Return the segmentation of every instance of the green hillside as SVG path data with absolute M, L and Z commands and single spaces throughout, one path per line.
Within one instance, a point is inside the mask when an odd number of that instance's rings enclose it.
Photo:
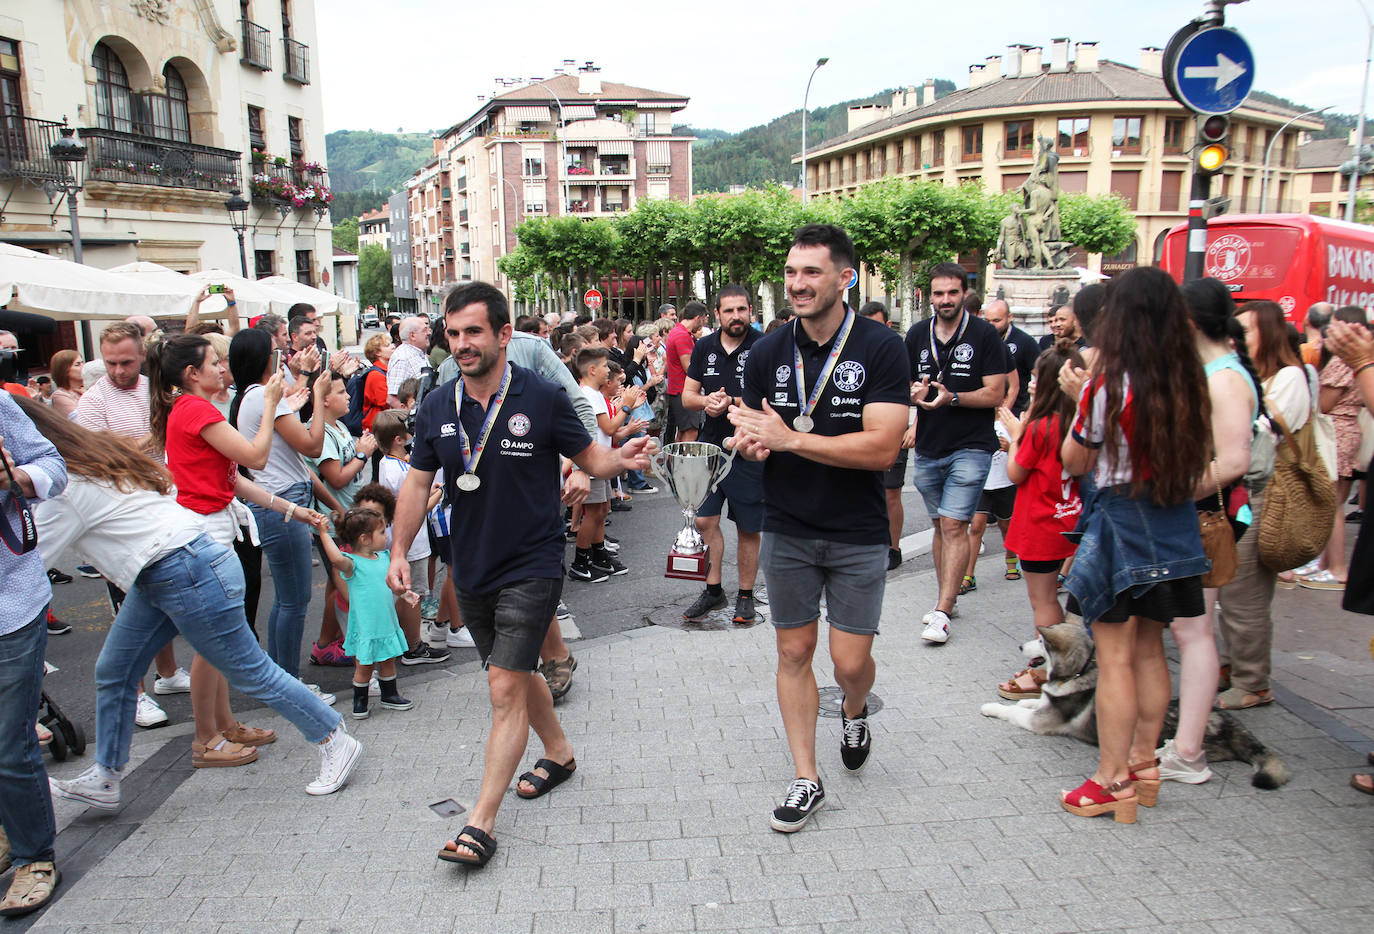
M 352 130 L 337 130 L 326 135 L 327 161 L 331 184 L 336 192 L 375 191 L 383 197 L 399 188 L 413 172 L 433 155 L 433 141 L 429 134 L 416 133 L 402 134 Z

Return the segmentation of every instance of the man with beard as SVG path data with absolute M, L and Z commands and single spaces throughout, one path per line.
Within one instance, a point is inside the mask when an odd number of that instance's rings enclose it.
M 1012 317 L 1007 302 L 1001 299 L 993 299 L 984 307 L 983 318 L 992 325 L 1004 343 L 1009 357 L 1009 386 L 1007 394 L 1008 404 L 1015 415 L 1020 416 L 1028 407 L 1030 402 L 1029 385 L 1035 362 L 1040 351 L 1035 339 L 1012 323 Z
M 853 243 L 842 228 L 815 223 L 798 229 L 787 257 L 783 280 L 797 319 L 756 341 L 746 363 L 743 405 L 730 406 L 729 417 L 736 430 L 732 442 L 745 458 L 764 461 L 765 516 L 760 561 L 769 582 L 770 614 L 777 635 L 779 704 L 796 775 L 769 824 L 780 833 L 798 831 L 825 801 L 815 753 L 818 694 L 812 660 L 817 645 L 821 598 L 824 593 L 834 676 L 843 692 L 841 760 L 847 771 L 856 772 L 865 766 L 871 749 L 867 701 L 876 674 L 871 648 L 881 615 L 889 536 L 881 474 L 896 458 L 909 409 L 910 371 L 899 337 L 883 325 L 855 314 L 843 301 L 844 288 L 857 267 Z
M 697 622 L 728 603 L 722 585 L 724 540 L 719 523 L 725 501 L 729 500 L 729 517 L 737 527 L 737 558 L 739 585 L 733 621 L 740 624 L 751 624 L 756 617 L 753 593 L 763 521 L 763 470 L 761 465 L 737 458 L 730 471 L 697 510 L 696 524 L 708 548 L 707 587 L 682 617 Z M 706 412 L 699 440 L 722 447 L 733 431 L 728 418 L 729 407 L 740 403 L 743 392 L 744 371 L 751 347 L 762 336 L 751 327 L 753 312 L 747 289 L 731 283 L 717 293 L 715 305 L 718 329 L 695 344 L 685 379 L 682 399 L 685 409 Z
M 1071 307 L 1067 305 L 1051 307 L 1047 315 L 1050 333 L 1041 337 L 1038 346 L 1041 351 L 1050 348 L 1059 340 L 1071 340 L 1079 350 L 1086 346 L 1086 342 L 1079 330 L 1078 322 Z
M 428 496 L 436 470 L 443 468 L 447 496 L 452 502 L 450 561 L 461 613 L 486 667 L 492 708 L 481 789 L 466 827 L 438 853 L 441 859 L 476 866 L 486 865 L 497 846 L 491 834 L 499 807 L 533 727 L 544 747 L 544 757 L 519 778 L 517 795 L 537 799 L 570 777 L 576 768 L 572 747 L 558 722 L 547 682 L 537 673 L 541 644 L 557 607 L 563 575 L 564 540 L 559 511 L 559 454 L 567 456 L 591 475 L 606 476 L 647 467 L 647 438 L 635 439 L 614 450 L 592 442 L 562 387 L 506 361 L 506 347 L 513 333 L 505 295 L 489 284 L 474 281 L 455 288 L 445 299 L 445 333 L 462 377 L 425 396 L 417 413 L 412 457 L 397 503 L 388 584 L 399 593 L 410 588 L 410 567 L 404 556 L 425 518 Z
M 912 326 L 906 337 L 912 375 L 918 380 L 910 395 L 919 410 L 916 421 L 914 482 L 922 496 L 934 528 L 933 551 L 938 581 L 937 606 L 923 616 L 923 639 L 936 645 L 946 642 L 958 592 L 968 561 L 968 528 L 978 504 L 998 442 L 994 427 L 995 409 L 1004 403 L 1007 391 L 1008 354 L 994 327 L 963 308 L 967 279 L 963 268 L 954 262 L 939 263 L 931 270 L 931 299 L 935 315 Z

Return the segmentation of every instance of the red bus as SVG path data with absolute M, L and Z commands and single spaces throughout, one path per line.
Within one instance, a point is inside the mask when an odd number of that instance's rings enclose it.
M 1237 303 L 1263 299 L 1279 302 L 1289 319 L 1301 329 L 1308 306 L 1319 301 L 1364 307 L 1374 306 L 1374 227 L 1306 214 L 1255 214 L 1247 215 L 1224 215 L 1208 221 L 1204 274 L 1227 283 Z M 1187 224 L 1174 226 L 1166 237 L 1160 265 L 1181 283 L 1187 244 Z

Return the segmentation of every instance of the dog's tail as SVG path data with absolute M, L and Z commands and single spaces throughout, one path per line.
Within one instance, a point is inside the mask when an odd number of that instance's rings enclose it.
M 1291 773 L 1281 757 L 1262 743 L 1236 718 L 1224 712 L 1214 711 L 1210 719 L 1215 720 L 1215 728 L 1210 721 L 1208 733 L 1215 733 L 1216 739 L 1226 747 L 1234 758 L 1251 764 L 1255 770 L 1251 780 L 1252 787 L 1273 791 L 1290 781 Z

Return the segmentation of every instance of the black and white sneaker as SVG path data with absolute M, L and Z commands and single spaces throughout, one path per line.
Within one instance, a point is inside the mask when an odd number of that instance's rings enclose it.
M 560 601 L 557 608 L 556 615 L 557 619 L 562 620 L 570 618 L 572 614 L 569 608 L 561 601 Z
M 823 805 L 825 796 L 823 788 L 819 780 L 814 781 L 799 777 L 792 782 L 782 804 L 773 810 L 770 825 L 774 830 L 785 833 L 790 833 L 801 829 L 813 814 Z
M 402 654 L 401 659 L 402 664 L 410 666 L 416 665 L 437 663 L 445 661 L 451 656 L 446 648 L 434 648 L 422 639 L 415 647 Z
M 580 563 L 576 561 L 568 568 L 567 575 L 569 579 L 584 582 L 602 582 L 608 580 L 610 575 L 604 570 L 596 567 L 589 563 Z
M 609 576 L 621 576 L 628 573 L 628 567 L 619 561 L 607 550 L 604 549 L 598 552 L 593 552 L 590 561 L 591 570 L 604 572 Z
M 697 622 L 704 620 L 714 611 L 725 607 L 728 602 L 723 590 L 713 594 L 709 588 L 703 590 L 694 603 L 682 614 L 684 619 L 688 621 Z
M 51 584 L 56 585 L 67 584 L 71 583 L 74 579 L 71 575 L 67 574 L 56 568 L 49 568 L 47 571 L 47 576 Z
M 868 761 L 871 748 L 871 738 L 867 723 L 868 713 L 867 705 L 857 717 L 851 719 L 844 716 L 842 704 L 841 706 L 842 728 L 841 757 L 844 766 L 850 773 L 861 771 Z

